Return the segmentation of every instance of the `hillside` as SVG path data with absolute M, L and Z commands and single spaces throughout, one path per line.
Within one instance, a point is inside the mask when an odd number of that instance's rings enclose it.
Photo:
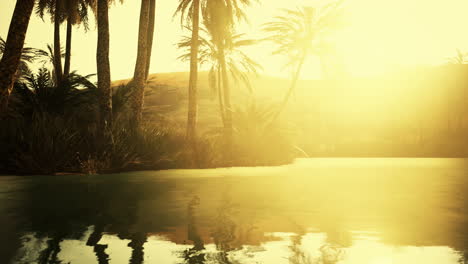
M 145 94 L 145 99 L 144 114 L 147 119 L 152 120 L 159 120 L 161 116 L 177 123 L 184 124 L 187 112 L 188 88 L 189 72 L 175 72 L 173 73 L 159 73 L 150 75 Z M 221 126 L 221 120 L 219 116 L 219 108 L 217 94 L 209 88 L 207 71 L 199 73 L 199 126 L 202 128 L 209 128 Z M 289 82 L 284 79 L 275 78 L 266 76 L 251 77 L 252 86 L 255 87 L 254 93 L 254 97 L 263 102 L 273 101 L 274 97 L 279 102 Z M 232 98 L 233 106 L 245 105 L 252 97 L 248 89 L 237 84 L 233 84 L 232 91 Z M 119 80 L 113 82 L 113 86 L 116 87 L 128 83 L 129 80 Z
M 468 99 L 468 71 L 466 65 L 443 65 L 445 66 L 417 68 L 371 78 L 356 78 L 336 80 L 299 80 L 297 88 L 281 118 L 283 126 L 294 134 L 298 145 L 310 154 L 325 155 L 355 155 L 372 156 L 377 155 L 392 156 L 408 153 L 405 155 L 442 156 L 465 155 L 464 138 L 468 131 L 468 109 L 465 103 Z M 185 124 L 187 109 L 187 95 L 188 73 L 160 73 L 151 75 L 146 93 L 144 114 L 147 119 L 157 121 L 166 119 L 181 125 Z M 240 85 L 232 84 L 232 103 L 234 109 L 244 108 L 254 101 L 258 105 L 267 107 L 279 105 L 290 84 L 289 80 L 265 76 L 251 78 L 253 94 Z M 201 132 L 221 126 L 217 96 L 208 88 L 208 77 L 206 72 L 201 72 L 199 79 L 199 111 L 198 124 Z M 128 80 L 114 81 L 116 86 L 124 83 Z

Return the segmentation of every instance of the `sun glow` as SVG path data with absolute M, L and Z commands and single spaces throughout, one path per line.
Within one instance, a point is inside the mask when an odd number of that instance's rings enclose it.
M 468 35 L 459 33 L 464 31 L 468 20 L 463 11 L 468 9 L 468 2 L 461 0 L 448 0 L 443 2 L 436 0 L 423 1 L 389 0 L 384 1 L 362 0 L 348 0 L 344 2 L 346 7 L 346 24 L 334 37 L 336 53 L 331 62 L 332 67 L 341 67 L 352 76 L 367 76 L 383 73 L 410 66 L 444 63 L 447 57 L 454 55 L 456 47 L 464 50 L 468 45 Z M 111 49 L 112 79 L 127 78 L 131 76 L 136 52 L 138 19 L 128 19 L 138 17 L 140 1 L 128 1 L 113 6 L 110 12 L 111 28 Z M 156 31 L 151 72 L 165 72 L 188 71 L 188 64 L 177 60 L 180 53 L 175 45 L 185 33 L 181 29 L 178 18 L 171 18 L 178 1 L 163 1 L 158 3 L 156 11 Z M 312 6 L 321 5 L 329 1 L 311 0 L 300 0 L 294 1 L 271 0 L 259 2 L 246 10 L 250 23 L 241 25 L 237 32 L 246 33 L 251 38 L 261 38 L 260 29 L 263 23 L 270 21 L 273 16 L 278 15 L 278 8 L 292 8 L 303 5 Z M 73 65 L 82 74 L 95 72 L 95 50 L 96 36 L 94 26 L 88 33 L 81 29 L 76 29 L 73 47 L 73 54 L 81 54 L 73 57 Z M 283 58 L 271 55 L 272 50 L 269 44 L 261 43 L 256 46 L 248 49 L 250 55 L 264 67 L 264 74 L 289 78 L 291 73 L 283 68 Z M 27 37 L 27 45 L 42 48 L 48 43 L 52 43 L 53 29 L 52 24 L 33 16 Z M 305 69 L 301 77 L 305 79 L 314 79 L 321 78 L 322 64 L 319 57 L 312 55 L 305 64 Z M 9 0 L 0 2 L 0 9 L 4 15 L 0 17 L 0 36 L 6 36 L 15 1 Z

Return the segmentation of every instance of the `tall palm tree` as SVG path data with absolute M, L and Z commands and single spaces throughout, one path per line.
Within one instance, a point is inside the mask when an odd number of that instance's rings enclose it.
M 54 24 L 54 69 L 57 82 L 60 83 L 62 80 L 63 71 L 62 67 L 61 54 L 60 26 L 60 25 L 64 20 L 64 1 L 56 0 L 39 0 L 36 10 L 37 15 L 43 19 L 46 12 L 49 13 Z
M 129 103 L 133 118 L 132 120 L 137 127 L 140 124 L 142 119 L 142 113 L 144 98 L 144 87 L 145 89 L 148 74 L 150 61 L 148 56 L 151 52 L 151 48 L 148 44 L 153 42 L 149 39 L 153 37 L 153 32 L 150 32 L 150 13 L 152 13 L 149 8 L 155 8 L 155 4 L 151 6 L 151 0 L 142 0 L 141 3 L 139 26 L 139 31 L 137 56 L 134 75 L 130 85 L 132 88 L 129 95 Z M 154 25 L 152 29 L 154 31 Z
M 147 53 L 147 58 L 145 75 L 145 79 L 148 79 L 151 62 L 152 49 L 154 34 L 155 20 L 155 16 L 156 0 L 150 0 L 149 13 L 148 29 L 147 34 L 148 38 Z
M 289 60 L 286 66 L 293 68 L 292 82 L 280 106 L 279 110 L 273 119 L 276 119 L 285 107 L 292 93 L 295 89 L 305 61 L 312 53 L 316 53 L 321 47 L 320 41 L 323 36 L 338 25 L 340 15 L 342 10 L 341 5 L 341 1 L 336 1 L 321 7 L 300 7 L 295 10 L 289 9 L 282 9 L 284 15 L 276 16 L 273 21 L 265 24 L 263 30 L 270 35 L 265 39 L 274 43 L 278 47 L 272 54 L 279 54 L 287 56 Z
M 0 113 L 4 112 L 7 108 L 9 96 L 12 90 L 19 64 L 20 64 L 26 34 L 35 1 L 33 0 L 17 0 L 14 12 L 11 20 L 7 38 L 3 55 L 0 61 Z
M 98 86 L 99 102 L 99 128 L 101 140 L 108 144 L 110 138 L 110 130 L 112 119 L 112 101 L 111 78 L 110 71 L 109 50 L 110 46 L 109 33 L 109 20 L 108 16 L 109 4 L 109 0 L 97 0 L 97 21 L 98 33 L 96 57 Z
M 55 63 L 54 61 L 55 73 L 58 81 L 61 81 L 63 75 L 68 76 L 70 72 L 71 56 L 72 26 L 80 24 L 83 24 L 86 30 L 88 26 L 89 13 L 87 9 L 91 8 L 95 12 L 96 0 L 38 0 L 38 5 L 35 12 L 43 19 L 46 12 L 50 14 L 54 24 L 54 53 Z M 60 24 L 66 21 L 67 23 L 65 61 L 63 71 L 62 70 L 62 63 L 60 55 L 61 49 Z
M 226 58 L 226 51 L 232 43 L 232 36 L 237 22 L 246 18 L 243 8 L 251 4 L 252 0 L 228 0 L 224 1 L 208 0 L 202 6 L 202 12 L 204 20 L 204 24 L 218 50 L 218 61 L 219 59 L 223 91 L 223 102 L 225 111 L 224 122 L 224 131 L 226 143 L 226 161 L 228 165 L 231 161 L 232 143 L 233 135 L 232 114 L 230 84 L 228 77 L 228 72 Z
M 64 69 L 63 75 L 66 76 L 70 75 L 71 59 L 72 30 L 73 25 L 84 25 L 85 30 L 87 30 L 89 25 L 88 23 L 89 15 L 89 8 L 94 12 L 96 11 L 96 0 L 66 0 L 64 3 L 65 7 L 65 11 L 64 9 L 67 24 L 65 56 Z
M 242 8 L 251 4 L 254 0 L 226 0 L 222 1 L 212 0 L 181 0 L 175 14 L 181 13 L 181 24 L 185 25 L 189 24 L 192 31 L 192 39 L 198 39 L 200 19 L 200 12 L 204 20 L 203 22 L 208 30 L 212 31 L 213 41 L 220 45 L 232 35 L 231 31 L 234 27 L 236 21 L 246 18 Z M 190 75 L 189 84 L 189 100 L 187 126 L 187 138 L 192 141 L 196 135 L 197 99 L 197 86 L 198 66 L 197 62 L 198 54 L 198 42 L 194 41 L 191 44 Z M 221 75 L 226 76 L 221 79 L 225 82 L 223 86 L 225 96 L 224 98 L 226 109 L 230 109 L 230 89 L 227 80 L 227 71 L 222 71 L 227 67 L 221 67 Z M 227 113 L 226 121 L 224 122 L 226 130 L 226 139 L 229 146 L 232 136 L 232 122 L 231 113 Z M 219 57 L 222 58 L 224 56 L 220 53 Z
M 257 75 L 258 71 L 262 67 L 241 50 L 243 49 L 241 48 L 255 44 L 256 40 L 244 39 L 244 34 L 236 34 L 231 38 L 231 42 L 225 51 L 227 71 L 229 74 L 231 79 L 238 83 L 243 84 L 249 91 L 251 93 L 252 89 L 249 76 L 253 74 Z M 224 126 L 225 122 L 226 110 L 224 107 L 224 99 L 221 82 L 222 82 L 221 65 L 218 47 L 210 36 L 208 31 L 202 27 L 200 31 L 202 33 L 199 37 L 199 56 L 197 61 L 201 65 L 206 65 L 210 67 L 208 75 L 210 89 L 218 94 L 221 117 Z M 191 60 L 191 54 L 192 38 L 186 35 L 178 45 L 179 48 L 183 48 L 188 51 L 178 58 L 186 61 Z
M 112 136 L 111 132 L 112 120 L 112 97 L 111 76 L 109 56 L 110 43 L 109 20 L 108 12 L 109 10 L 109 5 L 116 0 L 94 0 L 96 3 L 97 25 L 98 33 L 96 54 L 98 90 L 99 118 L 98 116 L 99 133 L 98 137 L 103 146 L 107 146 L 112 145 Z M 92 5 L 94 2 L 87 2 Z M 124 0 L 120 0 L 121 4 Z
M 193 40 L 190 44 L 190 73 L 188 91 L 188 107 L 187 124 L 186 137 L 191 144 L 195 144 L 196 132 L 196 124 L 198 107 L 197 104 L 197 92 L 198 70 L 198 42 Z M 188 25 L 191 21 L 191 30 L 192 34 L 191 39 L 199 39 L 200 9 L 200 0 L 180 0 L 179 6 L 177 8 L 175 15 L 179 13 L 181 14 L 181 24 L 187 23 Z M 187 21 L 183 21 L 185 17 Z

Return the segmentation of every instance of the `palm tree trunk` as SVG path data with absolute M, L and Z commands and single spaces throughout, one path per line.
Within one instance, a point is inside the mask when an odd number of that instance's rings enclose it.
M 149 71 L 151 63 L 151 59 L 153 42 L 154 35 L 155 19 L 155 15 L 156 1 L 154 0 L 150 0 L 149 15 L 148 30 L 147 35 L 148 39 L 147 54 L 147 58 L 145 76 L 146 81 L 148 79 Z
M 222 121 L 223 127 L 225 126 L 225 110 L 223 101 L 222 86 L 221 82 L 222 78 L 221 75 L 221 71 L 220 67 L 217 67 L 217 86 L 218 98 L 220 109 L 220 113 Z
M 290 97 L 292 93 L 295 89 L 297 85 L 297 82 L 301 73 L 304 62 L 305 62 L 306 54 L 304 54 L 299 62 L 297 69 L 294 74 L 292 82 L 280 106 L 278 111 L 273 117 L 271 121 L 272 124 L 278 117 L 285 108 Z
M 220 63 L 222 76 L 224 103 L 224 131 L 226 143 L 225 154 L 225 160 L 227 165 L 230 165 L 232 158 L 233 128 L 232 121 L 232 113 L 230 93 L 230 89 L 227 71 L 224 49 L 224 45 L 221 45 L 220 52 Z
M 97 52 L 96 56 L 98 85 L 99 101 L 99 108 L 100 112 L 99 119 L 101 138 L 105 143 L 111 141 L 110 130 L 112 123 L 112 98 L 111 81 L 109 55 L 109 38 L 108 0 L 98 0 L 97 20 L 98 28 Z
M 61 51 L 60 30 L 60 15 L 59 17 L 60 11 L 60 1 L 55 1 L 54 25 L 54 68 L 56 76 L 57 82 L 57 84 L 60 84 L 62 80 L 62 72 Z
M 72 25 L 69 17 L 67 20 L 67 26 L 66 45 L 65 61 L 64 70 L 64 76 L 66 77 L 68 76 L 70 72 L 71 60 L 71 51 L 72 31 Z
M 225 123 L 225 127 L 229 133 L 230 134 L 232 135 L 232 114 L 231 103 L 230 92 L 230 88 L 227 71 L 227 67 L 226 65 L 224 52 L 222 52 L 221 59 L 221 69 L 222 79 L 224 106 Z
M 141 5 L 139 25 L 139 35 L 138 42 L 137 57 L 133 79 L 131 83 L 132 88 L 131 92 L 129 96 L 130 104 L 130 109 L 132 113 L 134 125 L 139 126 L 141 122 L 142 118 L 142 112 L 144 97 L 144 89 L 146 84 L 146 80 L 145 78 L 146 74 L 147 60 L 147 43 L 149 20 L 149 12 L 150 0 L 142 0 Z
M 198 108 L 197 103 L 197 92 L 198 70 L 198 53 L 199 41 L 198 43 L 199 35 L 199 15 L 200 5 L 199 0 L 193 0 L 192 31 L 191 53 L 190 56 L 190 73 L 188 95 L 188 107 L 187 130 L 186 135 L 189 143 L 194 144 L 196 136 L 196 130 L 197 112 Z
M 12 90 L 16 74 L 21 58 L 22 51 L 30 18 L 34 5 L 35 0 L 17 0 L 14 12 L 11 20 L 7 38 L 6 40 L 4 53 L 0 61 L 0 113 L 6 112 L 8 105 L 9 96 Z

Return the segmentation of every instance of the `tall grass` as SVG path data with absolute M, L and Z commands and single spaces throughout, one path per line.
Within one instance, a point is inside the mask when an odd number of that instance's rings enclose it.
M 91 76 L 81 76 L 75 73 L 71 74 L 69 79 L 59 86 L 55 84 L 48 70 L 42 69 L 38 73 L 25 76 L 24 81 L 15 85 L 8 114 L 0 118 L 0 172 L 20 174 L 52 174 L 60 172 L 86 173 L 90 174 L 136 170 L 145 170 L 179 168 L 199 168 L 222 167 L 229 163 L 238 166 L 282 164 L 292 159 L 292 145 L 288 131 L 278 123 L 268 122 L 272 109 L 268 107 L 259 107 L 253 104 L 233 112 L 235 132 L 233 153 L 234 161 L 228 163 L 224 159 L 223 136 L 220 130 L 208 132 L 198 138 L 195 151 L 185 140 L 185 127 L 162 118 L 159 122 L 145 122 L 139 127 L 133 127 L 132 117 L 128 116 L 127 105 L 128 88 L 124 86 L 116 88 L 113 97 L 114 121 L 112 127 L 112 144 L 104 146 L 97 141 L 97 125 L 98 110 L 96 98 L 97 88 L 87 79 Z

